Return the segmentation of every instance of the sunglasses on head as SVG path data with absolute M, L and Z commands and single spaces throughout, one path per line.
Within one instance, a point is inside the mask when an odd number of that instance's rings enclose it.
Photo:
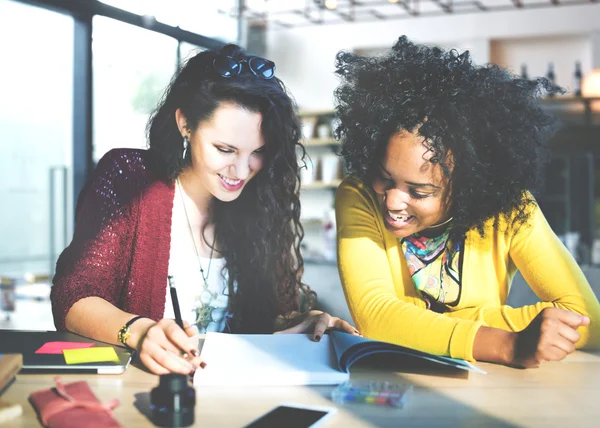
M 270 79 L 274 77 L 275 69 L 275 63 L 267 59 L 255 56 L 249 57 L 239 60 L 229 56 L 218 54 L 213 58 L 213 66 L 216 72 L 221 76 L 227 78 L 233 78 L 241 74 L 245 63 L 250 72 L 251 72 L 258 77 L 264 79 Z

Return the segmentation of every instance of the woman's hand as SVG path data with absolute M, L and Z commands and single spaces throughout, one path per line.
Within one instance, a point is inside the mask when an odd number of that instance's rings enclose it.
M 566 310 L 558 308 L 545 308 L 534 318 L 527 328 L 517 334 L 515 339 L 512 364 L 518 366 L 526 368 L 535 367 L 546 361 L 560 361 L 575 350 L 575 345 L 581 336 L 577 331 L 578 327 L 588 325 L 590 321 L 588 317 Z
M 138 328 L 132 332 L 131 342 L 134 348 L 138 351 L 141 362 L 153 373 L 159 375 L 169 373 L 191 374 L 198 368 L 204 368 L 206 364 L 200 359 L 196 341 L 190 338 L 196 334 L 195 329 L 191 328 L 188 323 L 184 322 L 185 331 L 181 329 L 173 319 L 163 319 L 157 322 L 147 319 L 143 319 L 132 325 Z
M 304 313 L 293 312 L 284 316 L 278 317 L 276 324 L 276 333 L 291 334 L 308 333 L 312 333 L 312 339 L 318 342 L 327 330 L 334 329 L 360 336 L 359 332 L 347 322 L 337 317 L 333 317 L 327 313 L 316 310 L 312 310 Z

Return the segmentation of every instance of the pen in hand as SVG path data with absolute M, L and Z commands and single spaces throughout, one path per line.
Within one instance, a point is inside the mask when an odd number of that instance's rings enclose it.
M 172 275 L 168 275 L 168 281 L 170 293 L 174 311 L 175 319 L 177 324 L 181 329 L 185 330 L 183 324 L 176 289 Z M 183 359 L 187 364 L 191 364 L 190 363 L 187 358 L 192 358 L 192 356 L 198 356 L 197 350 L 193 350 L 191 355 L 185 352 L 183 352 L 181 356 L 177 356 Z M 204 369 L 206 365 L 205 361 L 201 361 L 199 365 L 200 368 Z M 194 370 L 197 367 L 191 365 Z M 172 352 L 167 350 L 170 353 L 174 355 Z
M 180 310 L 176 289 L 174 284 L 173 277 L 169 274 L 168 279 L 170 291 L 171 298 L 173 306 L 176 324 L 177 323 L 181 329 L 184 329 L 183 323 Z

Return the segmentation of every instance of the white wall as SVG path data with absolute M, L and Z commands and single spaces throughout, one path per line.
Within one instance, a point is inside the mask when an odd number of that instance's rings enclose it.
M 475 62 L 480 64 L 489 62 L 494 59 L 518 73 L 522 62 L 527 62 L 530 76 L 544 75 L 549 61 L 554 62 L 558 85 L 572 87 L 571 78 L 575 60 L 581 60 L 585 76 L 593 67 L 600 68 L 600 4 L 585 5 L 500 12 L 494 12 L 407 19 L 394 21 L 302 27 L 295 29 L 267 30 L 267 55 L 277 63 L 277 74 L 290 89 L 301 109 L 314 110 L 329 109 L 333 107 L 333 92 L 338 83 L 334 70 L 335 55 L 340 50 L 355 50 L 374 51 L 390 48 L 400 35 L 406 35 L 413 41 L 437 45 L 444 48 L 469 49 Z M 329 190 L 304 192 L 302 196 L 302 218 L 322 218 L 325 211 L 333 206 L 333 192 Z M 305 243 L 309 250 L 319 252 L 323 250 L 323 237 L 318 227 L 307 229 Z
M 592 42 L 589 34 L 573 35 L 563 35 L 514 39 L 493 40 L 490 45 L 490 61 L 512 70 L 516 73 L 520 73 L 520 64 L 526 64 L 529 77 L 545 76 L 549 63 L 553 62 L 556 79 L 556 83 L 571 93 L 575 86 L 574 78 L 575 62 L 580 61 L 585 76 L 592 68 Z
M 481 63 L 490 61 L 490 46 L 492 40 L 508 41 L 517 39 L 542 38 L 561 36 L 572 37 L 585 37 L 588 49 L 584 74 L 593 67 L 600 68 L 600 4 L 584 5 L 500 12 L 495 12 L 408 19 L 385 22 L 375 22 L 303 27 L 295 29 L 268 30 L 267 39 L 268 57 L 276 62 L 278 75 L 291 90 L 301 108 L 310 109 L 330 108 L 333 104 L 333 92 L 338 82 L 333 72 L 336 52 L 343 50 L 389 48 L 403 34 L 418 42 L 471 50 L 475 61 Z M 563 65 L 571 71 L 573 64 L 570 57 Z M 560 57 L 555 59 L 556 67 L 563 67 Z

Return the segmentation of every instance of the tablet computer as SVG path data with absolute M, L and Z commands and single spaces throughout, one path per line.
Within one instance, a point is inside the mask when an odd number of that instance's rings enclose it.
M 131 353 L 124 348 L 86 338 L 70 332 L 44 331 L 0 330 L 0 354 L 23 354 L 23 367 L 20 373 L 41 373 L 45 372 L 54 373 L 86 373 L 109 374 L 120 374 L 124 372 L 131 359 Z M 118 357 L 119 361 L 71 364 L 67 364 L 62 353 L 53 354 L 37 353 L 35 352 L 48 342 L 78 342 L 93 343 L 93 347 L 113 347 Z

